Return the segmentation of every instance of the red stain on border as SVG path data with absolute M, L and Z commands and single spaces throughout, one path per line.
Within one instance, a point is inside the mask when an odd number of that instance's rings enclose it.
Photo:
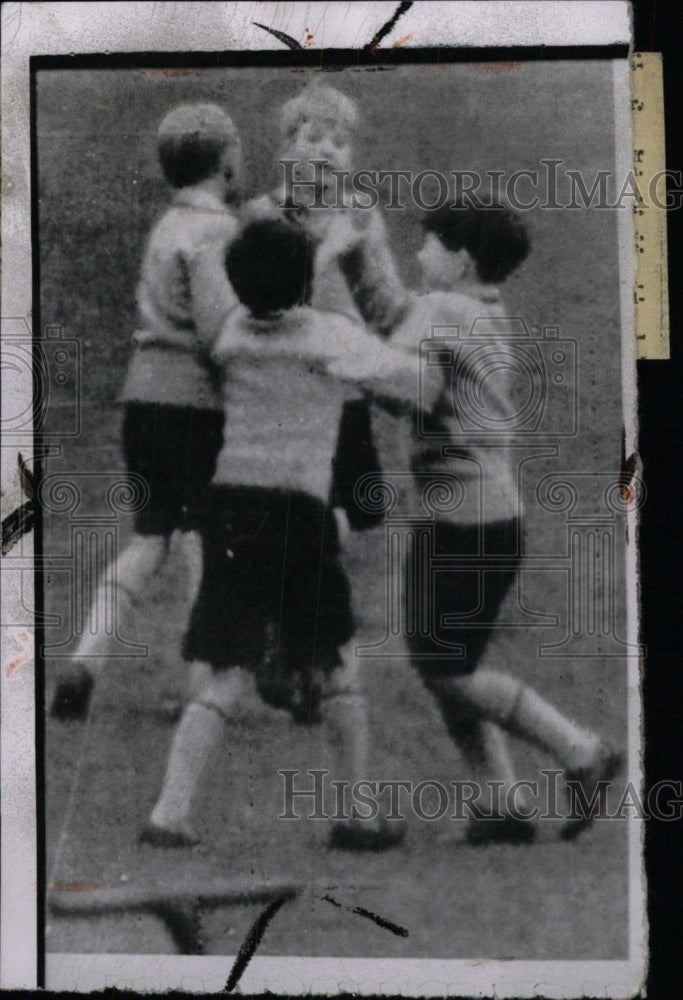
M 392 48 L 396 48 L 400 47 L 405 44 L 412 38 L 414 34 L 413 32 L 409 32 L 409 33 L 405 35 L 398 39 L 393 43 Z
M 480 63 L 472 63 L 471 67 L 477 70 L 493 74 L 502 74 L 521 69 L 521 63 L 518 61 L 498 61 L 500 62 Z
M 86 880 L 75 880 L 71 881 L 49 881 L 47 884 L 48 891 L 63 892 L 87 892 L 95 890 L 98 888 L 97 884 Z
M 29 657 L 26 653 L 11 662 L 6 669 L 6 677 L 10 678 L 18 667 L 29 661 Z
M 19 667 L 31 659 L 31 651 L 26 651 L 26 644 L 30 642 L 30 637 L 27 631 L 23 629 L 16 633 L 16 637 L 24 648 L 20 655 L 8 664 L 5 671 L 7 678 L 10 678 Z

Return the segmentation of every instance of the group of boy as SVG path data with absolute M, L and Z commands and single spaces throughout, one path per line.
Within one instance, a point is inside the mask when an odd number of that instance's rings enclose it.
M 387 405 L 395 421 L 395 451 L 382 462 L 437 482 L 445 471 L 462 483 L 465 501 L 435 519 L 435 552 L 478 556 L 483 529 L 488 553 L 504 556 L 506 571 L 488 575 L 482 619 L 492 623 L 520 565 L 521 513 L 517 486 L 506 449 L 477 451 L 476 442 L 448 454 L 458 392 L 478 391 L 479 368 L 461 364 L 453 391 L 439 368 L 418 379 L 420 345 L 436 327 L 456 325 L 465 332 L 483 315 L 500 337 L 507 326 L 497 286 L 528 256 L 527 231 L 517 216 L 504 206 L 482 212 L 470 205 L 427 213 L 420 262 L 425 294 L 408 293 L 399 277 L 380 210 L 316 207 L 312 175 L 325 185 L 336 171 L 351 169 L 358 114 L 354 101 L 331 87 L 314 85 L 286 103 L 281 111 L 281 157 L 296 164 L 292 189 L 269 193 L 239 208 L 241 143 L 230 117 L 215 105 L 183 105 L 169 112 L 159 129 L 159 156 L 164 175 L 177 193 L 148 239 L 138 294 L 141 323 L 124 389 L 124 450 L 127 466 L 150 484 L 150 502 L 137 516 L 134 537 L 113 568 L 120 606 L 133 607 L 165 559 L 173 531 L 198 531 L 202 542 L 201 573 L 182 653 L 190 666 L 191 693 L 173 738 L 163 786 L 141 838 L 158 846 L 190 846 L 199 840 L 190 820 L 193 797 L 218 746 L 255 695 L 306 723 L 325 720 L 334 736 L 339 775 L 353 784 L 369 777 L 369 726 L 365 690 L 353 642 L 352 587 L 343 569 L 337 505 L 346 499 L 350 522 L 355 519 L 340 455 L 354 455 L 345 434 L 375 407 Z M 430 599 L 431 632 L 406 635 L 410 657 L 439 706 L 450 735 L 480 783 L 510 788 L 516 783 L 505 730 L 549 752 L 573 779 L 592 785 L 613 775 L 620 761 L 595 734 L 572 723 L 522 681 L 485 663 L 491 628 L 453 628 L 473 607 L 472 572 L 445 574 Z M 85 716 L 100 656 L 98 635 L 86 636 L 71 673 L 58 684 L 52 713 L 61 718 Z M 382 850 L 402 842 L 404 828 L 390 820 L 334 820 L 329 843 L 340 848 Z M 469 842 L 529 842 L 536 835 L 521 803 L 518 811 L 504 807 L 491 820 L 469 820 Z M 512 394 L 503 371 L 489 400 L 504 422 Z M 471 482 L 485 469 L 486 524 Z M 591 820 L 589 812 L 565 824 L 562 836 L 573 837 Z

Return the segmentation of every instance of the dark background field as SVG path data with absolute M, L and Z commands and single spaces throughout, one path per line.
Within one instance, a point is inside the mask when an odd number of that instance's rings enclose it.
M 182 561 L 176 552 L 142 608 L 139 640 L 149 643 L 149 658 L 113 666 L 99 686 L 88 726 L 46 724 L 47 879 L 112 885 L 154 879 L 185 882 L 208 874 L 322 880 L 343 886 L 370 882 L 378 888 L 351 893 L 354 900 L 410 928 L 409 938 L 396 938 L 348 913 L 307 900 L 282 911 L 260 947 L 267 954 L 616 959 L 627 954 L 626 824 L 599 824 L 575 844 L 557 843 L 552 832 L 533 848 L 468 849 L 458 823 L 412 821 L 407 845 L 395 854 L 374 858 L 328 854 L 322 824 L 280 824 L 280 768 L 309 768 L 324 760 L 324 733 L 294 729 L 278 716 L 243 726 L 231 736 L 197 812 L 206 849 L 192 853 L 155 853 L 135 841 L 158 790 L 173 727 L 158 711 L 161 697 L 181 691 L 183 673 L 178 647 L 185 617 Z M 144 238 L 168 196 L 155 161 L 155 130 L 165 111 L 180 100 L 213 100 L 226 106 L 243 135 L 249 195 L 275 182 L 276 127 L 273 109 L 303 86 L 311 71 L 262 69 L 42 71 L 37 76 L 42 324 L 58 324 L 82 345 L 82 432 L 64 444 L 63 457 L 47 462 L 47 473 L 121 470 L 117 398 L 135 325 L 134 293 Z M 359 159 L 367 168 L 536 169 L 541 158 L 563 159 L 568 167 L 593 172 L 613 166 L 611 67 L 607 64 L 519 64 L 515 66 L 418 66 L 374 72 L 359 68 L 332 75 L 329 81 L 361 100 L 365 121 Z M 617 471 L 621 436 L 618 268 L 614 212 L 585 211 L 529 212 L 534 254 L 505 289 L 510 312 L 523 317 L 531 329 L 554 324 L 579 345 L 580 434 L 563 443 L 560 460 L 536 463 L 525 485 L 529 553 L 563 553 L 566 522 L 539 510 L 532 497 L 536 479 L 552 470 Z M 619 659 L 538 660 L 537 645 L 561 640 L 566 624 L 565 578 L 549 570 L 523 575 L 524 602 L 536 611 L 561 615 L 560 628 L 503 631 L 496 645 L 501 664 L 529 680 L 572 716 L 622 745 L 626 739 L 626 667 Z M 425 693 L 402 658 L 369 661 L 375 778 L 440 779 L 467 777 Z M 151 919 L 50 922 L 47 950 L 155 952 L 172 948 L 164 930 Z M 383 538 L 381 530 L 352 543 L 348 556 L 362 624 L 361 641 L 375 641 L 381 633 Z M 205 923 L 208 951 L 234 953 L 255 913 L 246 910 L 217 913 Z M 408 283 L 416 280 L 412 257 L 419 243 L 418 212 L 387 213 L 396 255 Z M 67 574 L 51 574 L 46 587 L 46 608 L 69 617 Z M 68 550 L 68 518 L 45 518 L 45 553 Z M 551 761 L 515 746 L 520 776 L 532 778 Z M 103 502 L 86 482 L 86 506 L 97 514 Z M 48 700 L 59 662 L 46 660 Z M 64 638 L 64 628 L 46 630 L 47 643 Z

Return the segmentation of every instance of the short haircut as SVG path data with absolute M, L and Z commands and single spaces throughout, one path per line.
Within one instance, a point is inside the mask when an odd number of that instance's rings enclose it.
M 434 233 L 448 250 L 455 251 L 465 248 L 474 261 L 478 278 L 485 283 L 501 282 L 520 265 L 529 253 L 530 242 L 526 226 L 518 214 L 502 203 L 487 207 L 459 204 L 442 208 L 426 213 L 423 226 L 427 232 Z
M 303 92 L 285 103 L 280 112 L 280 130 L 283 138 L 292 138 L 304 123 L 323 119 L 332 121 L 336 124 L 345 126 L 350 130 L 356 129 L 359 119 L 358 109 L 355 101 L 336 89 L 322 84 L 314 84 L 308 86 Z
M 158 133 L 158 154 L 165 178 L 174 188 L 181 188 L 199 183 L 218 172 L 222 158 L 227 148 L 232 145 L 239 157 L 239 141 L 237 132 L 231 118 L 216 104 L 183 104 L 172 109 L 161 122 Z
M 313 274 L 313 244 L 309 235 L 302 229 L 282 220 L 266 219 L 255 221 L 248 225 L 229 247 L 226 254 L 226 271 L 237 296 L 255 317 L 260 317 L 306 303 L 310 300 Z

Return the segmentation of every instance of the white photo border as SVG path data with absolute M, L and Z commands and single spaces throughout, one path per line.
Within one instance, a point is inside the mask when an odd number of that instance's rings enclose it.
M 215 52 L 217 38 L 224 38 L 224 49 L 247 52 L 282 51 L 282 46 L 254 24 L 255 18 L 294 39 L 304 40 L 310 4 L 262 3 L 226 3 L 123 3 L 4 3 L 2 10 L 2 103 L 3 213 L 2 328 L 6 332 L 9 319 L 31 321 L 34 300 L 31 213 L 31 57 L 94 54 Z M 628 960 L 604 962 L 539 962 L 325 959 L 253 957 L 240 985 L 248 993 L 271 991 L 282 994 L 355 992 L 418 995 L 576 996 L 628 997 L 642 987 L 647 961 L 642 821 L 631 819 L 629 845 L 630 923 Z M 40 885 L 36 765 L 36 673 L 32 644 L 19 641 L 16 626 L 3 627 L 2 714 L 2 987 L 31 989 L 38 986 L 40 909 L 36 887 Z M 581 17 L 574 2 L 502 2 L 488 4 L 476 2 L 412 4 L 381 41 L 382 48 L 410 33 L 406 48 L 572 47 L 629 46 L 631 34 L 629 5 L 621 0 L 581 1 Z M 45 985 L 51 989 L 87 991 L 112 986 L 147 991 L 178 989 L 222 991 L 232 959 L 162 956 L 73 955 L 47 955 Z M 316 5 L 313 50 L 363 48 L 395 16 L 398 4 L 391 2 L 353 4 L 332 2 Z M 620 273 L 631 277 L 621 283 L 622 369 L 626 455 L 636 450 L 635 347 L 631 279 L 635 269 L 631 215 L 623 211 L 619 219 Z M 627 58 L 614 61 L 616 168 L 625 174 L 631 166 L 630 74 Z M 629 658 L 629 774 L 642 782 L 640 662 Z M 33 535 L 22 539 L 22 586 L 3 586 L 3 623 L 17 621 L 27 602 L 33 607 Z M 30 463 L 30 439 L 19 444 L 3 439 L 3 517 L 26 500 L 17 471 L 17 451 Z M 628 548 L 628 643 L 638 644 L 637 553 L 633 543 Z M 8 375 L 3 367 L 3 410 L 32 395 L 31 373 Z M 628 513 L 630 538 L 637 538 L 636 512 Z M 19 655 L 26 656 L 19 670 L 6 669 Z

